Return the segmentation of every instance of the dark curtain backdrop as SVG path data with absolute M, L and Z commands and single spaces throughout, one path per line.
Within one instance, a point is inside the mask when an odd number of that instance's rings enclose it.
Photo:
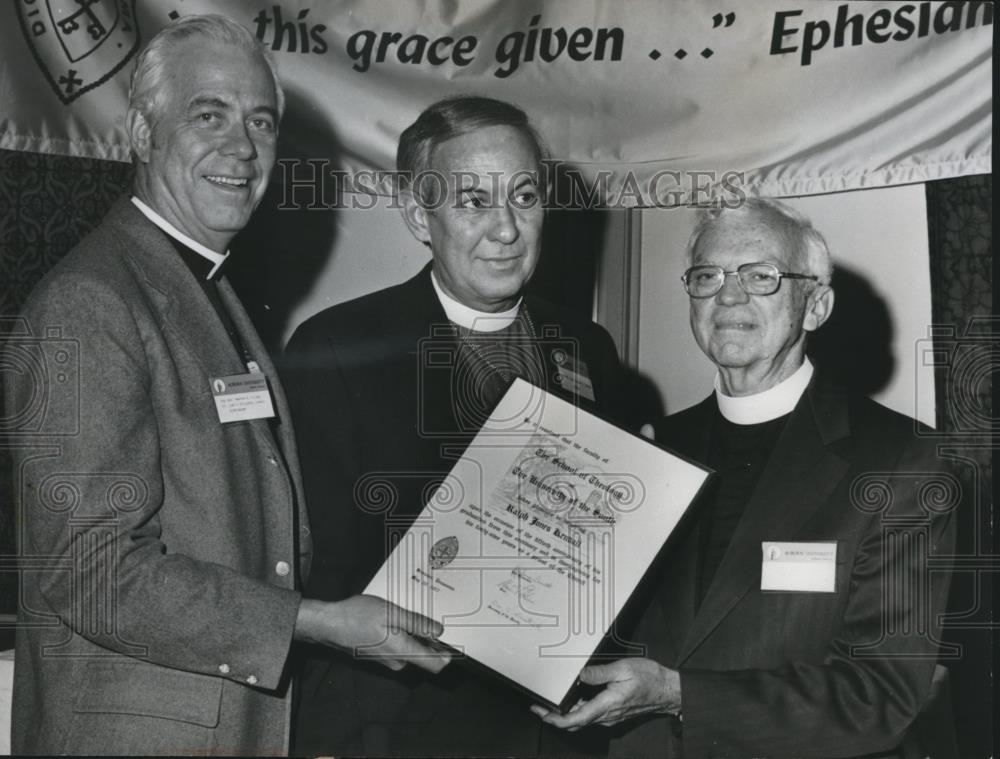
M 995 555 L 990 519 L 992 511 L 991 431 L 996 425 L 992 408 L 992 377 L 998 366 L 1000 325 L 992 319 L 991 176 L 976 176 L 928 183 L 927 192 L 935 350 L 944 357 L 937 372 L 936 394 L 939 432 L 950 434 L 942 439 L 942 455 L 954 456 L 969 496 L 961 514 L 959 554 L 963 571 L 955 573 L 947 641 L 952 647 L 949 662 L 962 757 L 988 756 L 991 745 L 993 705 L 990 673 L 993 657 L 988 629 L 992 620 L 990 567 Z M 99 222 L 115 198 L 128 189 L 131 167 L 120 163 L 0 150 L 0 339 L 7 331 L 34 284 L 80 239 Z M 16 587 L 9 472 L 4 444 L 4 428 L 0 426 L 0 474 L 4 478 L 0 508 L 0 613 L 14 612 Z M 0 650 L 12 643 L 11 626 L 0 623 Z M 247 304 L 251 314 L 259 311 L 252 302 Z M 241 272 L 234 271 L 234 282 L 238 285 Z M 238 254 L 230 265 L 239 268 Z

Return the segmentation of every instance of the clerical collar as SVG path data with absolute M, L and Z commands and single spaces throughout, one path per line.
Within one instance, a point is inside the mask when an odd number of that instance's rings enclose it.
M 775 386 L 757 394 L 745 396 L 729 396 L 724 394 L 718 373 L 715 380 L 715 393 L 719 408 L 724 418 L 735 424 L 748 425 L 763 423 L 776 419 L 789 413 L 794 409 L 808 385 L 815 369 L 807 357 L 801 366 L 790 376 Z
M 148 219 L 175 240 L 214 264 L 205 279 L 212 279 L 229 256 L 229 250 L 224 254 L 220 254 L 210 249 L 181 232 L 137 197 L 132 196 L 131 201 Z
M 433 271 L 431 271 L 431 278 L 434 289 L 448 319 L 459 326 L 477 332 L 496 332 L 509 326 L 516 320 L 522 299 L 518 300 L 514 307 L 505 311 L 494 313 L 478 311 L 461 303 L 449 295 L 441 288 Z

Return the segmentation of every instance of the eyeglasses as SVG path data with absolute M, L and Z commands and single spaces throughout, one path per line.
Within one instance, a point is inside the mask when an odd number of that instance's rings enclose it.
M 736 275 L 743 291 L 750 295 L 768 296 L 777 292 L 782 278 L 810 280 L 819 281 L 819 276 L 780 271 L 777 266 L 767 263 L 747 263 L 740 266 L 734 271 L 726 271 L 722 267 L 713 265 L 702 265 L 690 267 L 681 277 L 687 293 L 694 298 L 707 298 L 716 295 L 723 287 L 727 276 Z

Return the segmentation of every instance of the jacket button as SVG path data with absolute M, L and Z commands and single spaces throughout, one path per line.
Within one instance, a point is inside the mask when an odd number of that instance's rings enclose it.
M 258 683 L 258 679 L 255 675 L 251 675 L 246 678 L 246 682 L 251 685 L 255 685 Z
M 278 461 L 276 457 L 272 456 L 268 456 L 267 461 L 270 465 L 274 466 L 278 466 Z
M 228 674 L 230 672 L 230 668 L 228 664 L 223 663 L 219 665 L 218 669 L 219 669 L 220 673 L 224 674 Z
M 287 562 L 283 561 L 278 561 L 275 566 L 275 571 L 277 575 L 283 577 L 287 576 L 290 572 L 290 566 Z

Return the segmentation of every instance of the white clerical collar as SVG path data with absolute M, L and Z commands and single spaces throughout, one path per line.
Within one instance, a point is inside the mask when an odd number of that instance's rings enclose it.
M 228 257 L 229 251 L 224 254 L 219 254 L 184 234 L 166 220 L 137 197 L 132 196 L 131 201 L 149 220 L 174 239 L 211 262 L 213 266 L 206 279 L 211 279 Z
M 715 392 L 720 411 L 725 419 L 733 423 L 743 425 L 759 424 L 773 420 L 790 413 L 797 404 L 813 376 L 814 368 L 809 359 L 805 358 L 804 362 L 792 375 L 773 387 L 760 393 L 739 397 L 725 395 L 721 387 L 721 380 L 717 373 L 715 381 Z
M 511 325 L 516 319 L 521 303 L 521 299 L 510 309 L 496 313 L 484 312 L 473 309 L 461 303 L 449 295 L 441 288 L 433 271 L 431 271 L 431 278 L 434 289 L 448 319 L 459 326 L 477 332 L 493 332 L 501 330 Z

